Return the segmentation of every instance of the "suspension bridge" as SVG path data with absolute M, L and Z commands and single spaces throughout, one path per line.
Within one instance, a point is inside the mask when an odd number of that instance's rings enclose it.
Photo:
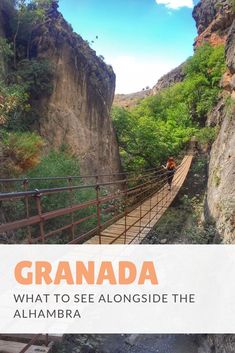
M 67 177 L 55 177 L 20 179 L 0 179 L 0 243 L 9 244 L 96 244 L 140 244 L 170 206 L 180 190 L 187 176 L 194 156 L 190 154 L 184 157 L 177 169 L 170 190 L 168 184 L 168 172 L 163 168 L 147 170 L 141 173 L 124 173 Z M 0 351 L 7 353 L 34 353 L 39 352 L 46 353 L 50 352 L 53 342 L 61 340 L 63 335 L 14 335 L 0 334 Z
M 168 172 L 162 168 L 156 170 L 152 169 L 137 175 L 133 173 L 126 174 L 122 173 L 109 175 L 91 175 L 80 177 L 37 178 L 27 179 L 0 179 L 2 190 L 0 194 L 1 212 L 6 211 L 1 216 L 0 234 L 1 242 L 10 243 L 36 244 L 59 243 L 79 244 L 83 243 L 90 244 L 132 244 L 141 243 L 174 200 L 186 178 L 192 162 L 193 155 L 185 155 L 174 176 L 171 190 L 168 190 Z M 54 185 L 49 188 L 40 188 L 40 185 L 49 185 Z M 58 187 L 62 183 L 67 185 Z M 9 191 L 13 189 L 18 191 Z

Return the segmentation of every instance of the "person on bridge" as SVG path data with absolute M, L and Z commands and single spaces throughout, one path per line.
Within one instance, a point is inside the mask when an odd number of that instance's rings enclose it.
M 174 175 L 176 171 L 176 163 L 173 157 L 169 157 L 167 162 L 166 166 L 163 166 L 164 169 L 167 170 L 167 181 L 169 186 L 168 190 L 171 191 L 172 183 L 174 176 Z

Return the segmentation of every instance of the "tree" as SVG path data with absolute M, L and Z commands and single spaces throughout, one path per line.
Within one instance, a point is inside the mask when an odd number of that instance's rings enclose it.
M 17 83 L 23 86 L 30 96 L 31 99 L 36 99 L 46 94 L 51 94 L 53 87 L 52 80 L 54 72 L 52 65 L 48 60 L 42 59 L 34 59 L 30 60 L 26 59 L 21 61 L 18 65 L 17 75 L 16 75 L 15 79 Z
M 14 29 L 13 43 L 14 53 L 14 67 L 16 70 L 17 64 L 17 42 L 20 35 L 23 39 L 25 39 L 27 43 L 26 48 L 26 58 L 30 59 L 30 51 L 32 36 L 33 32 L 42 24 L 43 24 L 46 19 L 46 15 L 48 11 L 52 4 L 56 0 L 16 0 L 15 5 L 17 12 L 16 18 L 13 25 Z
M 1 78 L 3 79 L 5 78 L 6 64 L 7 62 L 8 64 L 11 58 L 12 60 L 13 54 L 12 45 L 5 39 L 4 38 L 0 38 L 0 80 Z
M 154 167 L 163 163 L 169 155 L 178 155 L 192 136 L 196 134 L 201 137 L 212 140 L 213 135 L 210 130 L 203 130 L 201 134 L 198 133 L 204 125 L 208 113 L 213 107 L 216 104 L 220 90 L 219 83 L 225 68 L 225 63 L 224 50 L 223 45 L 215 48 L 207 44 L 196 50 L 194 56 L 188 59 L 185 69 L 186 76 L 183 82 L 175 84 L 168 88 L 162 90 L 155 95 L 142 99 L 138 105 L 130 110 L 115 107 L 112 112 L 115 130 L 116 130 L 123 163 L 126 169 L 132 170 L 149 167 Z

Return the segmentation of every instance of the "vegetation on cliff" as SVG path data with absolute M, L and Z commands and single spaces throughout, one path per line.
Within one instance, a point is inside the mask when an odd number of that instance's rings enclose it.
M 208 43 L 197 49 L 193 57 L 189 58 L 184 66 L 185 78 L 183 81 L 161 91 L 154 96 L 148 97 L 144 99 L 135 107 L 129 111 L 123 108 L 118 107 L 114 107 L 112 115 L 117 133 L 121 153 L 124 165 L 126 169 L 135 169 L 155 166 L 162 163 L 169 155 L 173 155 L 177 156 L 192 136 L 198 134 L 200 139 L 211 141 L 215 137 L 216 129 L 205 128 L 205 123 L 208 112 L 213 108 L 217 101 L 220 90 L 219 83 L 225 69 L 224 46 L 211 47 Z
M 0 43 L 0 51 L 3 61 L 1 71 L 0 92 L 2 104 L 8 106 L 8 100 L 13 101 L 13 110 L 12 108 L 1 111 L 2 119 L 2 125 L 6 124 L 6 128 L 9 129 L 8 123 L 13 118 L 14 124 L 9 128 L 17 130 L 20 128 L 27 130 L 29 126 L 20 127 L 15 125 L 15 111 L 17 110 L 19 116 L 18 120 L 24 119 L 24 115 L 30 111 L 30 101 L 37 98 L 42 95 L 50 94 L 52 89 L 51 81 L 53 74 L 53 68 L 47 60 L 38 58 L 34 50 L 32 41 L 34 31 L 46 21 L 46 14 L 53 0 L 32 0 L 30 1 L 20 0 L 15 1 L 15 7 L 12 18 L 9 24 L 9 33 L 7 38 L 1 38 Z M 27 108 L 23 103 L 27 102 Z
M 1 148 L 3 156 L 3 162 L 1 168 L 1 174 L 5 176 L 17 176 L 36 166 L 39 162 L 41 149 L 43 142 L 39 135 L 34 132 L 30 133 L 28 130 L 32 124 L 37 122 L 37 115 L 31 108 L 31 102 L 43 96 L 51 93 L 52 87 L 53 68 L 48 60 L 37 58 L 33 50 L 32 40 L 34 31 L 46 21 L 46 14 L 53 0 L 16 0 L 14 9 L 12 6 L 12 17 L 9 25 L 7 38 L 0 38 L 0 54 L 1 58 L 0 77 L 0 120 Z
M 40 136 L 34 133 L 24 132 L 25 133 L 17 132 L 11 133 L 2 133 L 2 148 L 5 160 L 2 166 L 1 174 L 10 177 L 19 175 L 28 170 L 36 166 L 40 162 L 40 157 L 41 149 L 43 145 L 43 141 Z

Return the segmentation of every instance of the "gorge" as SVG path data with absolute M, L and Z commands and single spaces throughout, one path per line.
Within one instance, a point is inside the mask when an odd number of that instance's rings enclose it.
M 47 156 L 51 149 L 58 151 L 65 149 L 78 160 L 81 174 L 108 174 L 117 173 L 122 170 L 117 134 L 114 128 L 111 113 L 115 90 L 115 74 L 110 66 L 90 48 L 89 43 L 75 33 L 59 11 L 57 2 L 53 1 L 46 15 L 46 20 L 33 31 L 29 51 L 30 62 L 37 61 L 44 64 L 46 59 L 51 62 L 53 68 L 51 83 L 51 92 L 35 93 L 29 100 L 33 117 L 27 121 L 26 131 L 37 133 L 44 140 L 41 144 L 43 155 Z M 194 44 L 195 51 L 208 42 L 214 49 L 223 44 L 225 48 L 225 70 L 222 78 L 218 78 L 220 87 L 219 98 L 200 123 L 202 128 L 212 128 L 215 133 L 210 141 L 205 143 L 198 142 L 198 154 L 206 155 L 207 163 L 201 175 L 195 170 L 193 177 L 205 178 L 206 192 L 203 201 L 203 208 L 200 212 L 200 225 L 213 220 L 213 233 L 219 233 L 209 238 L 208 243 L 216 243 L 217 239 L 223 244 L 235 244 L 235 180 L 234 176 L 235 164 L 235 103 L 235 25 L 233 0 L 202 0 L 194 7 L 193 14 L 199 32 Z M 154 344 L 158 343 L 163 352 L 169 352 L 172 347 L 179 347 L 171 352 L 226 353 L 234 353 L 235 340 L 234 335 L 205 335 L 189 337 L 158 337 L 148 338 L 149 352 L 154 352 Z M 147 98 L 156 97 L 157 93 L 164 94 L 166 88 L 182 83 L 185 78 L 184 63 L 162 77 L 151 90 L 130 95 L 116 97 L 115 104 L 131 109 Z M 9 43 L 14 36 L 9 21 L 16 15 L 12 0 L 0 0 L 0 36 Z M 88 352 L 97 352 L 99 346 L 94 337 L 86 338 L 67 337 L 69 342 L 66 348 L 72 350 L 81 340 Z M 0 141 L 0 159 L 2 164 L 9 159 L 8 166 L 11 174 L 11 162 L 23 158 L 15 153 L 17 145 L 13 143 L 14 151 L 1 145 Z M 18 66 L 22 60 L 28 65 L 25 41 L 21 32 L 20 44 L 18 50 Z M 1 76 L 5 77 L 11 58 L 7 60 L 1 49 L 0 54 Z M 109 342 L 109 348 L 119 352 L 122 338 L 118 337 Z M 130 346 L 129 352 L 137 352 L 148 339 L 141 336 L 139 347 Z M 30 164 L 28 159 L 19 171 L 24 170 Z M 0 219 L 3 223 L 8 214 L 3 215 L 0 210 Z M 5 87 L 1 91 L 0 104 L 6 92 Z M 142 131 L 146 132 L 146 121 L 142 121 Z M 149 147 L 148 142 L 142 147 L 145 153 Z M 12 125 L 16 124 L 17 117 L 14 113 Z M 69 173 L 77 170 L 72 163 Z M 181 152 L 188 147 L 186 143 L 180 148 Z M 1 109 L 0 122 L 5 121 Z M 168 145 L 162 158 L 169 153 Z M 186 128 L 183 137 L 189 133 Z M 148 134 L 141 141 L 146 142 Z M 24 175 L 19 173 L 17 168 L 16 176 Z M 53 160 L 50 167 L 58 162 Z M 65 159 L 63 155 L 58 164 Z M 122 130 L 129 129 L 127 124 Z M 148 131 L 153 129 L 150 123 Z M 60 346 L 58 352 L 64 352 Z M 134 138 L 130 142 L 133 147 Z M 42 174 L 47 170 L 43 167 Z M 33 162 L 37 159 L 33 156 Z M 149 150 L 153 151 L 152 145 Z M 181 105 L 179 109 L 181 115 Z

